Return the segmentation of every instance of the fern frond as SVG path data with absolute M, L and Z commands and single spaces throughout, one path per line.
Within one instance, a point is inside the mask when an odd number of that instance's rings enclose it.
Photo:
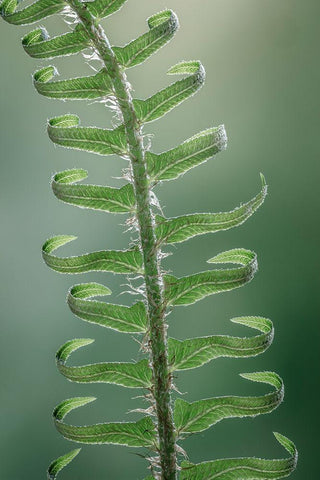
M 165 10 L 150 17 L 147 21 L 150 31 L 123 47 L 113 47 L 113 50 L 120 65 L 125 68 L 133 67 L 143 62 L 168 42 L 173 37 L 179 26 L 177 17 L 172 10 Z
M 231 320 L 232 322 L 250 327 L 264 333 L 253 337 L 234 337 L 221 335 L 193 338 L 182 341 L 171 338 L 169 338 L 168 345 L 170 364 L 171 371 L 197 368 L 219 357 L 229 357 L 238 358 L 255 356 L 264 352 L 271 344 L 273 340 L 274 332 L 272 322 L 268 319 L 260 317 L 239 317 Z
M 179 433 L 189 433 L 202 432 L 220 421 L 228 418 L 253 416 L 269 413 L 279 406 L 283 399 L 284 393 L 284 389 L 282 379 L 276 374 L 272 372 L 259 372 L 251 374 L 242 374 L 243 377 L 253 381 L 267 383 L 275 387 L 275 391 L 266 395 L 258 397 L 245 397 L 229 396 L 212 398 L 189 403 L 181 399 L 175 400 L 174 417 L 176 428 Z
M 255 458 L 234 458 L 201 463 L 178 462 L 178 455 L 184 451 L 176 442 L 185 435 L 203 431 L 227 418 L 250 417 L 271 412 L 282 402 L 284 391 L 282 379 L 274 372 L 259 372 L 241 375 L 246 379 L 271 385 L 273 390 L 262 396 L 222 396 L 190 402 L 177 398 L 172 409 L 173 372 L 197 368 L 219 357 L 250 357 L 264 352 L 272 342 L 274 333 L 272 321 L 262 317 L 237 317 L 230 321 L 257 330 L 258 334 L 248 337 L 217 335 L 179 340 L 168 337 L 166 317 L 172 307 L 192 304 L 210 295 L 232 290 L 250 282 L 257 270 L 257 258 L 254 252 L 241 248 L 226 251 L 208 260 L 212 265 L 233 264 L 229 267 L 216 268 L 180 278 L 163 274 L 161 260 L 166 253 L 161 251 L 162 246 L 184 242 L 195 236 L 222 231 L 241 225 L 263 204 L 268 188 L 262 174 L 262 190 L 248 201 L 231 211 L 215 213 L 197 213 L 171 218 L 156 214 L 154 188 L 159 182 L 173 180 L 206 161 L 226 148 L 227 138 L 224 126 L 212 127 L 198 133 L 177 146 L 157 155 L 144 145 L 144 125 L 161 118 L 199 90 L 205 82 L 205 69 L 198 60 L 180 62 L 169 69 L 168 74 L 184 77 L 145 99 L 133 99 L 125 71 L 142 63 L 172 39 L 180 25 L 175 13 L 168 9 L 151 16 L 147 21 L 149 30 L 123 46 L 111 46 L 99 20 L 117 12 L 127 0 L 37 0 L 21 10 L 17 0 L 4 0 L 1 4 L 1 16 L 9 23 L 19 25 L 32 24 L 56 13 L 71 18 L 71 31 L 51 38 L 44 27 L 37 27 L 22 38 L 22 45 L 28 55 L 37 59 L 50 59 L 84 52 L 84 56 L 99 61 L 99 71 L 93 75 L 58 80 L 55 65 L 44 66 L 33 74 L 33 82 L 37 92 L 46 97 L 64 100 L 98 100 L 117 112 L 118 127 L 112 128 L 82 127 L 78 116 L 71 113 L 49 119 L 47 126 L 48 135 L 55 145 L 105 156 L 116 155 L 129 162 L 129 167 L 124 173 L 127 183 L 120 188 L 77 183 L 87 179 L 87 171 L 79 167 L 54 174 L 51 185 L 54 195 L 63 202 L 82 208 L 129 215 L 127 225 L 139 233 L 126 250 L 105 250 L 68 257 L 57 256 L 54 252 L 77 237 L 62 234 L 50 238 L 43 244 L 42 253 L 45 263 L 56 272 L 77 274 L 96 271 L 127 275 L 131 286 L 132 276 L 143 279 L 142 285 L 134 289 L 142 298 L 130 306 L 118 305 L 95 299 L 112 294 L 108 287 L 94 282 L 75 285 L 68 292 L 67 303 L 72 313 L 84 321 L 121 332 L 138 335 L 142 352 L 150 357 L 134 362 L 105 362 L 74 366 L 68 364 L 69 356 L 94 341 L 87 338 L 77 338 L 68 341 L 59 348 L 56 355 L 57 368 L 68 380 L 79 383 L 102 383 L 144 389 L 151 406 L 143 411 L 145 416 L 136 422 L 116 422 L 82 426 L 70 425 L 64 421 L 66 414 L 93 401 L 95 397 L 78 397 L 65 400 L 54 409 L 53 417 L 56 428 L 66 439 L 85 444 L 109 444 L 148 448 L 151 452 L 149 459 L 151 474 L 145 480 L 220 480 L 263 480 L 284 478 L 294 470 L 297 460 L 296 446 L 281 434 L 275 434 L 278 441 L 290 454 L 289 459 L 267 460 Z M 80 451 L 74 450 L 50 463 L 47 479 L 54 480 L 60 472 Z
M 267 460 L 256 458 L 239 458 L 219 460 L 211 462 L 206 462 L 196 465 L 186 462 L 182 462 L 180 480 L 232 480 L 236 479 L 247 480 L 257 480 L 280 479 L 288 476 L 293 472 L 296 467 L 298 455 L 295 446 L 289 439 L 278 433 L 274 433 L 277 440 L 289 453 L 290 457 L 285 459 Z
M 63 202 L 85 208 L 113 213 L 134 213 L 136 203 L 133 188 L 131 184 L 127 184 L 120 188 L 116 188 L 93 185 L 74 185 L 75 183 L 87 178 L 87 171 L 82 169 L 72 169 L 57 173 L 53 176 L 51 186 L 56 197 Z
M 207 263 L 232 263 L 241 265 L 240 267 L 229 269 L 223 269 L 206 271 L 196 274 L 180 278 L 169 275 L 165 276 L 165 281 L 166 289 L 165 289 L 167 305 L 171 305 L 175 306 L 182 305 L 190 305 L 200 300 L 209 295 L 232 290 L 241 286 L 251 281 L 257 269 L 257 261 L 256 254 L 251 251 L 243 249 L 234 249 L 222 253 L 208 260 Z
M 1 3 L 1 13 L 3 18 L 9 23 L 17 25 L 24 25 L 33 23 L 52 15 L 59 13 L 66 7 L 67 3 L 63 0 L 38 0 L 23 9 L 16 11 L 17 7 L 19 3 L 17 0 L 6 0 Z
M 116 305 L 94 300 L 90 300 L 91 297 L 108 295 L 112 292 L 108 288 L 100 284 L 94 283 L 82 284 L 76 285 L 70 289 L 67 299 L 68 306 L 75 315 L 83 320 L 122 332 L 127 333 L 145 333 L 147 330 L 147 314 L 145 306 L 143 302 L 138 302 L 129 307 L 120 305 Z
M 75 426 L 67 424 L 63 422 L 65 416 L 73 410 L 96 400 L 94 397 L 75 397 L 64 401 L 57 406 L 54 410 L 53 415 L 54 422 L 57 429 L 66 439 L 80 443 L 89 444 L 110 444 L 127 446 L 132 447 L 153 447 L 156 439 L 154 425 L 150 417 L 145 417 L 136 422 L 122 422 L 104 423 L 87 426 Z
M 78 256 L 64 257 L 59 257 L 52 254 L 56 249 L 76 239 L 77 237 L 66 235 L 60 235 L 48 239 L 43 246 L 42 253 L 45 263 L 52 269 L 60 273 L 72 273 L 76 274 L 93 271 L 105 271 L 124 274 L 137 273 L 143 273 L 142 264 L 142 257 L 140 251 L 136 248 L 124 251 L 99 251 Z
M 207 213 L 186 215 L 167 219 L 160 216 L 156 216 L 156 234 L 159 241 L 164 244 L 181 243 L 195 236 L 207 233 L 214 233 L 236 227 L 244 223 L 263 203 L 267 192 L 267 188 L 263 177 L 262 191 L 253 198 L 233 211 L 213 214 Z
M 69 114 L 50 119 L 48 123 L 48 134 L 50 139 L 55 143 L 68 148 L 85 151 L 102 155 L 110 155 L 114 154 L 123 155 L 127 154 L 127 144 L 125 134 L 124 127 L 120 126 L 112 130 L 90 127 L 79 127 L 80 121 L 78 116 Z
M 66 361 L 72 353 L 80 348 L 90 344 L 95 340 L 89 339 L 74 339 L 66 343 L 57 351 L 56 358 L 57 366 L 61 374 L 65 376 L 68 380 L 79 383 L 107 383 L 120 385 L 125 387 L 136 388 L 152 388 L 152 371 L 149 366 L 147 358 L 136 363 L 100 363 L 74 367 L 67 366 Z
M 77 24 L 73 31 L 51 38 L 45 27 L 38 28 L 25 35 L 22 40 L 22 45 L 26 53 L 33 58 L 42 59 L 51 59 L 57 57 L 66 56 L 78 53 L 91 46 L 91 44 L 87 37 L 83 25 Z
M 172 180 L 177 178 L 189 170 L 201 164 L 226 148 L 227 138 L 224 126 L 221 126 L 208 129 L 195 135 L 178 146 L 161 154 L 157 154 L 147 151 L 146 158 L 148 173 L 152 181 L 155 182 L 166 180 Z
M 51 81 L 58 73 L 57 69 L 53 66 L 48 66 L 36 71 L 33 76 L 34 85 L 38 93 L 49 98 L 53 98 L 65 100 L 89 100 L 103 97 L 106 98 L 113 94 L 112 83 L 109 76 L 104 68 L 94 75 L 85 77 L 79 77 L 65 80 L 55 81 Z
M 187 77 L 174 83 L 145 100 L 140 100 L 134 99 L 133 103 L 138 120 L 142 123 L 148 123 L 162 117 L 184 101 L 184 100 L 193 95 L 200 89 L 204 82 L 205 78 L 205 71 L 200 61 L 189 61 L 187 62 L 182 62 L 170 68 L 167 73 L 171 75 L 179 74 L 180 75 L 188 75 Z

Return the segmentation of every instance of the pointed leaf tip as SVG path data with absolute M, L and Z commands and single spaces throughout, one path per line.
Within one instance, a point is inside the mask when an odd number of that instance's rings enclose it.
M 60 247 L 65 245 L 77 239 L 77 236 L 69 235 L 59 235 L 50 238 L 45 242 L 42 249 L 44 254 L 45 253 L 49 254 L 54 251 Z
M 94 343 L 95 339 L 81 338 L 77 338 L 79 339 L 74 339 L 67 342 L 61 346 L 58 350 L 56 354 L 56 361 L 60 364 L 64 364 L 72 353 L 81 348 L 90 344 Z
M 273 432 L 273 434 L 277 440 L 289 453 L 297 458 L 298 454 L 297 449 L 294 443 L 287 437 L 277 432 Z
M 50 464 L 48 468 L 47 475 L 48 480 L 55 480 L 60 471 L 66 466 L 80 453 L 81 449 L 80 447 L 79 449 L 75 449 L 64 455 L 56 459 Z
M 263 187 L 267 187 L 266 180 L 264 174 L 260 172 L 260 176 L 262 185 Z
M 53 412 L 53 416 L 55 420 L 60 421 L 62 421 L 66 415 L 75 409 L 86 405 L 95 401 L 97 397 L 72 397 L 74 398 L 67 399 L 62 402 L 57 406 L 55 408 Z

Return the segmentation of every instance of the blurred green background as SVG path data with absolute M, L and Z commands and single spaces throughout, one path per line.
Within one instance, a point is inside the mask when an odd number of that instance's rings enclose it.
M 179 374 L 177 385 L 189 401 L 216 395 L 264 393 L 267 388 L 241 380 L 237 373 L 273 369 L 283 376 L 286 387 L 286 400 L 273 414 L 252 419 L 227 420 L 200 435 L 190 437 L 184 444 L 193 462 L 228 456 L 281 457 L 284 453 L 271 434 L 278 431 L 296 441 L 300 454 L 299 469 L 291 476 L 293 480 L 313 479 L 317 477 L 316 424 L 315 412 L 318 401 L 318 372 L 319 206 L 318 195 L 319 169 L 319 27 L 320 5 L 318 0 L 187 0 L 130 0 L 120 13 L 103 22 L 113 44 L 123 44 L 146 30 L 145 18 L 166 7 L 176 10 L 182 26 L 173 42 L 145 64 L 128 72 L 138 98 L 147 96 L 170 82 L 165 73 L 170 66 L 183 59 L 201 59 L 207 70 L 207 82 L 200 93 L 146 130 L 154 134 L 153 149 L 158 152 L 173 146 L 206 127 L 225 123 L 230 141 L 227 151 L 176 181 L 163 184 L 157 191 L 167 217 L 192 212 L 229 210 L 252 197 L 260 188 L 259 171 L 263 172 L 270 187 L 266 204 L 246 224 L 235 230 L 196 238 L 171 250 L 175 254 L 166 260 L 165 266 L 179 276 L 205 269 L 207 259 L 221 251 L 241 245 L 258 252 L 260 269 L 254 281 L 244 288 L 209 298 L 189 308 L 177 308 L 169 318 L 171 335 L 180 338 L 212 334 L 248 334 L 245 328 L 230 324 L 229 318 L 242 315 L 264 315 L 274 320 L 276 331 L 275 344 L 263 355 L 250 359 L 220 359 L 200 369 Z M 2 22 L 0 28 L 1 88 L 0 92 L 1 196 L 1 305 L 2 324 L 1 347 L 1 457 L 0 476 L 2 480 L 43 479 L 49 461 L 73 447 L 54 430 L 50 415 L 54 406 L 65 397 L 94 394 L 98 399 L 94 404 L 70 415 L 70 421 L 87 423 L 136 419 L 138 414 L 127 414 L 128 410 L 142 405 L 140 400 L 131 400 L 138 393 L 110 385 L 73 385 L 57 373 L 53 355 L 59 345 L 74 337 L 96 337 L 96 344 L 74 355 L 73 362 L 109 361 L 138 359 L 137 344 L 128 336 L 89 325 L 73 316 L 64 302 L 67 289 L 74 283 L 90 280 L 105 282 L 113 291 L 112 301 L 129 304 L 133 299 L 128 295 L 120 296 L 123 280 L 110 274 L 90 274 L 79 276 L 60 276 L 43 265 L 40 253 L 41 242 L 54 233 L 78 234 L 79 239 L 62 252 L 74 254 L 97 249 L 126 247 L 130 238 L 123 230 L 124 217 L 86 211 L 59 203 L 50 191 L 49 180 L 53 172 L 79 166 L 89 170 L 91 182 L 120 185 L 116 178 L 126 163 L 115 157 L 101 157 L 54 147 L 46 137 L 45 124 L 48 117 L 68 112 L 79 113 L 84 125 L 110 126 L 111 115 L 103 106 L 53 101 L 40 97 L 32 88 L 31 73 L 44 63 L 27 58 L 20 44 L 20 37 L 33 27 L 17 28 Z M 62 474 L 64 479 L 144 479 L 146 463 L 133 450 L 112 446 L 83 447 L 81 455 Z M 72 76 L 91 73 L 79 55 L 55 61 L 62 76 Z M 52 18 L 43 22 L 53 34 L 67 30 L 61 19 Z

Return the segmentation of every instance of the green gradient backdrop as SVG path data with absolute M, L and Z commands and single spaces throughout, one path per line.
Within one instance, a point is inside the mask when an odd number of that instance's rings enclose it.
M 244 334 L 243 328 L 231 325 L 228 319 L 240 315 L 262 315 L 270 317 L 275 323 L 276 335 L 273 346 L 262 356 L 245 360 L 219 360 L 201 369 L 179 375 L 177 383 L 189 400 L 227 394 L 252 394 L 265 391 L 263 386 L 249 384 L 237 376 L 239 372 L 273 368 L 283 376 L 286 386 L 286 401 L 275 413 L 254 419 L 228 420 L 184 443 L 194 462 L 226 456 L 281 456 L 283 452 L 270 433 L 278 430 L 296 441 L 300 452 L 299 470 L 290 477 L 294 480 L 315 479 L 317 475 L 316 426 L 313 410 L 317 407 L 318 312 L 319 220 L 318 184 L 319 172 L 319 27 L 320 3 L 316 0 L 199 0 L 196 7 L 192 0 L 130 0 L 121 12 L 105 22 L 106 31 L 114 43 L 124 43 L 145 30 L 145 17 L 165 7 L 173 8 L 180 17 L 181 28 L 174 41 L 144 65 L 128 72 L 137 96 L 146 96 L 167 83 L 166 69 L 181 59 L 202 59 L 207 71 L 207 82 L 201 93 L 147 129 L 156 134 L 153 143 L 156 152 L 173 146 L 207 126 L 225 123 L 229 138 L 229 150 L 175 182 L 169 182 L 157 189 L 168 216 L 197 211 L 220 211 L 232 208 L 258 191 L 260 170 L 264 173 L 270 186 L 267 204 L 240 229 L 195 239 L 178 247 L 165 264 L 179 276 L 205 269 L 205 260 L 222 250 L 240 246 L 257 250 L 261 269 L 254 281 L 245 288 L 207 299 L 193 307 L 176 309 L 170 317 L 170 334 L 181 338 L 216 333 Z M 0 28 L 1 88 L 0 92 L 1 198 L 1 310 L 2 320 L 1 351 L 1 455 L 0 478 L 4 480 L 42 479 L 49 461 L 73 447 L 55 432 L 50 417 L 51 410 L 59 401 L 70 396 L 95 394 L 98 398 L 96 404 L 73 414 L 70 420 L 85 423 L 136 418 L 125 412 L 140 405 L 139 400 L 131 401 L 132 391 L 105 385 L 73 385 L 57 374 L 53 355 L 60 344 L 73 337 L 96 337 L 96 344 L 74 357 L 75 361 L 121 361 L 137 358 L 137 345 L 127 336 L 88 325 L 72 316 L 64 301 L 67 288 L 74 283 L 87 280 L 103 281 L 114 290 L 113 301 L 130 302 L 131 296 L 118 297 L 121 281 L 111 275 L 91 274 L 75 277 L 59 276 L 45 267 L 39 254 L 42 240 L 54 233 L 73 233 L 80 239 L 65 251 L 74 254 L 93 249 L 126 247 L 129 238 L 117 224 L 125 218 L 84 211 L 58 203 L 49 189 L 49 175 L 58 170 L 78 166 L 90 169 L 90 180 L 115 185 L 124 161 L 54 148 L 45 134 L 46 117 L 70 111 L 81 114 L 84 124 L 110 125 L 110 115 L 103 106 L 52 102 L 36 94 L 31 83 L 31 74 L 40 63 L 25 56 L 19 41 L 26 28 L 13 27 L 2 22 Z M 145 462 L 131 450 L 120 447 L 84 447 L 80 456 L 63 474 L 63 479 L 130 480 L 144 478 Z M 89 73 L 82 56 L 55 61 L 63 75 Z M 61 19 L 50 19 L 44 22 L 52 33 L 65 29 Z

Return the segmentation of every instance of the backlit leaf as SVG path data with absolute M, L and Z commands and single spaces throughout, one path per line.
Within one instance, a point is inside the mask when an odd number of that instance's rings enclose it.
M 146 157 L 148 172 L 151 179 L 154 183 L 165 180 L 172 180 L 177 178 L 189 170 L 203 163 L 207 160 L 226 148 L 227 139 L 225 129 L 223 125 L 208 129 L 199 133 L 187 140 L 179 146 L 165 152 L 158 154 L 148 151 L 146 153 Z
M 64 56 L 78 53 L 91 45 L 89 40 L 82 25 L 78 24 L 73 31 L 51 38 L 45 28 L 42 27 L 32 31 L 23 37 L 22 42 L 23 47 L 27 54 L 34 58 L 45 58 L 50 59 L 56 57 Z
M 102 97 L 106 98 L 113 93 L 111 81 L 105 69 L 100 70 L 99 72 L 92 76 L 88 76 L 57 81 L 51 81 L 58 72 L 54 66 L 49 66 L 35 72 L 34 77 L 34 85 L 37 91 L 42 95 L 52 98 L 78 100 L 83 100 L 94 99 Z
M 94 341 L 90 339 L 74 339 L 64 344 L 58 351 L 56 355 L 57 366 L 61 374 L 71 381 L 79 383 L 110 383 L 132 388 L 150 388 L 152 384 L 151 382 L 152 372 L 149 366 L 148 360 L 144 359 L 136 363 L 115 362 L 111 363 L 99 363 L 87 365 L 71 367 L 66 365 L 67 358 L 75 351 L 84 346 L 91 344 Z
M 80 121 L 77 115 L 68 114 L 50 119 L 48 123 L 48 134 L 50 139 L 55 143 L 68 148 L 85 151 L 102 155 L 110 155 L 115 154 L 122 155 L 126 154 L 127 148 L 127 142 L 124 128 L 122 125 L 112 130 L 93 127 L 79 127 Z
M 135 198 L 133 188 L 131 184 L 127 184 L 120 188 L 116 188 L 93 185 L 75 185 L 75 183 L 87 178 L 87 171 L 82 169 L 73 169 L 57 173 L 53 176 L 52 183 L 52 188 L 55 196 L 64 202 L 81 207 L 108 212 L 117 213 L 133 213 L 135 209 Z
M 194 303 L 209 295 L 235 289 L 249 282 L 252 278 L 257 269 L 257 261 L 255 253 L 251 251 L 243 249 L 234 249 L 222 253 L 208 260 L 208 263 L 232 263 L 241 265 L 240 267 L 228 269 L 211 270 L 180 278 L 169 275 L 165 277 L 165 283 L 166 287 L 165 291 L 166 301 L 168 305 L 186 305 Z
M 64 417 L 70 412 L 75 409 L 85 405 L 95 400 L 95 397 L 78 397 L 66 400 L 60 404 L 54 409 L 53 416 L 56 428 L 66 439 L 80 443 L 89 444 L 107 444 L 122 445 L 132 447 L 151 447 L 155 441 L 155 427 L 150 417 L 145 417 L 136 422 L 122 422 L 104 423 L 87 426 L 75 426 L 63 423 Z
M 175 425 L 179 433 L 193 433 L 205 430 L 223 419 L 238 417 L 253 417 L 257 415 L 269 413 L 279 406 L 283 399 L 284 393 L 283 383 L 280 377 L 276 374 L 272 372 L 258 372 L 249 374 L 242 374 L 241 376 L 252 381 L 267 383 L 275 387 L 275 391 L 263 396 L 252 396 L 248 397 L 228 396 L 211 398 L 190 403 L 180 399 L 175 400 L 174 417 Z
M 6 22 L 17 25 L 23 25 L 30 24 L 54 14 L 59 13 L 64 9 L 67 4 L 64 0 L 38 0 L 24 8 L 20 10 L 16 10 L 19 3 L 17 0 L 6 0 L 1 3 L 0 10 L 1 8 L 1 14 Z
M 120 64 L 126 68 L 129 68 L 137 65 L 143 62 L 164 45 L 173 37 L 178 27 L 178 20 L 175 14 L 170 10 L 165 10 L 154 15 L 148 19 L 148 24 L 150 31 L 139 37 L 123 47 L 113 47 L 113 50 Z
M 163 116 L 186 99 L 194 94 L 200 89 L 204 82 L 205 76 L 205 71 L 202 65 L 199 61 L 192 61 L 190 62 L 182 62 L 170 68 L 167 74 L 173 74 L 188 75 L 187 77 L 174 83 L 145 100 L 138 100 L 136 99 L 133 101 L 135 110 L 139 120 L 143 123 L 151 122 Z
M 195 236 L 207 233 L 213 233 L 239 226 L 243 223 L 260 207 L 264 200 L 267 192 L 267 188 L 263 178 L 263 184 L 261 192 L 248 202 L 230 212 L 216 213 L 211 214 L 209 213 L 191 214 L 167 219 L 160 216 L 156 216 L 156 233 L 158 240 L 167 244 L 183 242 Z
M 144 303 L 140 301 L 130 307 L 111 304 L 95 300 L 90 300 L 91 297 L 108 295 L 112 292 L 108 288 L 100 284 L 93 283 L 81 284 L 73 286 L 68 293 L 67 302 L 72 312 L 78 317 L 84 320 L 104 327 L 113 329 L 120 332 L 129 333 L 145 333 L 147 329 L 147 315 Z
M 56 249 L 76 239 L 74 236 L 60 235 L 48 239 L 43 246 L 42 253 L 45 263 L 52 269 L 60 273 L 72 273 L 76 274 L 93 271 L 106 271 L 116 273 L 142 273 L 142 259 L 140 251 L 136 249 L 121 251 L 116 251 L 112 250 L 108 251 L 100 251 L 77 256 L 63 257 L 59 257 L 52 254 Z
M 194 464 L 184 461 L 181 465 L 182 469 L 180 475 L 180 480 L 261 480 L 278 479 L 286 477 L 291 474 L 296 467 L 298 455 L 295 445 L 289 439 L 278 433 L 274 433 L 277 440 L 290 454 L 290 458 L 282 459 L 268 460 L 257 458 L 237 458 L 217 460 L 210 462 L 205 462 L 198 464 Z
M 260 331 L 263 333 L 252 337 L 236 337 L 221 335 L 193 338 L 181 341 L 170 337 L 168 341 L 170 371 L 190 369 L 199 367 L 212 360 L 221 357 L 231 357 L 235 358 L 255 356 L 264 352 L 271 344 L 273 340 L 274 332 L 272 322 L 268 319 L 260 317 L 239 317 L 231 320 L 234 323 L 240 324 Z

